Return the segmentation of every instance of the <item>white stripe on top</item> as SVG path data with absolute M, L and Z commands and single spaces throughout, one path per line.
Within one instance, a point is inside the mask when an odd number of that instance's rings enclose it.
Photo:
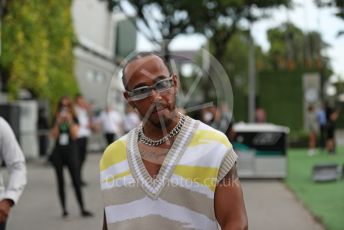
M 120 162 L 111 166 L 104 170 L 100 172 L 100 181 L 103 182 L 103 181 L 113 177 L 114 176 L 115 176 L 129 170 L 129 166 L 127 160 L 124 160 Z
M 145 197 L 145 198 L 121 205 L 117 205 L 107 206 L 105 209 L 108 224 L 124 221 L 129 221 L 136 218 L 141 218 L 152 215 L 160 216 L 164 218 L 180 222 L 181 223 L 188 223 L 183 227 L 205 230 L 213 230 L 217 229 L 217 225 L 216 221 L 210 219 L 204 215 L 188 209 L 182 206 L 170 203 L 160 198 L 156 200 L 150 199 L 149 197 Z M 123 211 L 125 210 L 131 210 L 129 211 Z
M 228 149 L 227 147 L 221 144 L 215 146 L 212 142 L 212 144 L 205 144 L 199 145 L 195 147 L 189 148 L 187 148 L 180 161 L 179 164 L 191 166 L 204 167 L 218 167 L 219 164 L 223 158 Z M 209 160 L 209 154 L 213 155 L 212 156 L 211 160 Z

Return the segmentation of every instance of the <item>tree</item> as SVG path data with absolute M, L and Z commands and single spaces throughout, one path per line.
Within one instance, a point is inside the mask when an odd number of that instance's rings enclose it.
M 108 2 L 109 10 L 118 9 L 128 17 L 132 19 L 139 31 L 143 33 L 149 40 L 157 44 L 161 45 L 164 52 L 168 52 L 168 46 L 171 40 L 178 35 L 184 33 L 199 33 L 204 34 L 207 38 L 212 39 L 215 46 L 214 55 L 221 61 L 224 54 L 223 52 L 228 42 L 238 28 L 239 24 L 242 20 L 255 21 L 266 15 L 258 10 L 265 10 L 269 8 L 289 4 L 291 0 L 211 0 L 195 1 L 181 0 L 177 1 L 167 0 L 101 0 Z
M 332 69 L 330 65 L 329 59 L 325 54 L 325 49 L 329 46 L 322 39 L 321 35 L 317 32 L 313 31 L 307 32 L 302 31 L 294 25 L 289 23 L 284 23 L 268 31 L 268 38 L 271 46 L 267 54 L 267 59 L 270 66 L 264 69 L 265 71 L 264 75 L 271 75 L 270 73 L 281 76 L 293 74 L 301 75 L 306 72 L 318 72 L 320 76 L 320 89 L 324 88 L 324 83 L 332 74 Z M 324 92 L 321 89 L 320 94 L 322 100 L 324 97 Z
M 37 98 L 47 99 L 54 104 L 60 96 L 75 94 L 77 91 L 77 85 L 74 76 L 73 69 L 74 65 L 73 63 L 74 57 L 72 52 L 74 37 L 70 12 L 71 0 L 54 1 L 54 0 L 32 0 L 22 4 L 17 1 L 7 1 L 7 13 L 3 16 L 2 41 L 2 50 L 0 63 L 1 79 L 6 86 L 6 91 L 8 91 L 10 98 L 17 98 L 19 90 L 23 88 L 27 89 L 33 93 Z
M 200 17 L 192 18 L 193 15 L 190 16 L 196 31 L 205 34 L 213 45 L 213 54 L 222 65 L 226 67 L 225 58 L 226 46 L 231 40 L 236 32 L 240 29 L 250 30 L 251 23 L 267 16 L 266 10 L 274 7 L 283 6 L 288 6 L 291 1 L 289 0 L 215 0 L 207 0 L 202 3 L 199 9 L 196 10 L 200 12 Z M 249 113 L 251 119 L 253 112 L 250 111 L 254 109 L 255 94 L 254 71 L 254 43 L 250 33 L 246 33 L 249 40 L 249 44 L 248 48 L 250 52 L 248 60 L 244 61 L 245 63 L 250 62 L 250 71 L 247 73 L 250 77 L 248 82 L 251 89 L 249 90 L 250 94 L 248 97 L 250 110 Z M 205 90 L 205 97 L 209 99 L 209 91 Z M 207 82 L 203 81 L 203 88 L 206 89 Z M 209 73 L 211 76 L 215 73 Z M 245 27 L 242 26 L 246 23 Z
M 191 19 L 189 20 L 193 22 L 196 31 L 203 33 L 209 38 L 214 45 L 214 55 L 221 63 L 223 59 L 226 46 L 238 29 L 248 29 L 247 28 L 242 28 L 242 24 L 249 24 L 268 16 L 266 9 L 267 10 L 274 7 L 283 6 L 289 6 L 291 0 L 217 0 L 208 0 L 201 4 L 200 6 L 198 15 L 190 15 Z
M 226 48 L 233 36 L 238 30 L 242 29 L 244 24 L 249 24 L 266 16 L 266 10 L 274 7 L 283 6 L 288 6 L 292 0 L 212 0 L 192 1 L 184 0 L 174 1 L 168 0 L 164 1 L 160 0 L 107 0 L 110 10 L 117 7 L 129 17 L 137 17 L 132 19 L 135 23 L 141 32 L 149 31 L 149 34 L 145 33 L 150 40 L 156 43 L 158 39 L 162 39 L 161 45 L 164 52 L 168 54 L 168 45 L 173 38 L 182 33 L 200 33 L 206 36 L 213 46 L 212 52 L 215 57 L 221 64 L 225 66 L 225 54 Z M 209 79 L 203 78 L 201 82 L 205 100 L 212 100 L 211 90 L 208 90 Z M 216 69 L 210 68 L 208 75 L 216 78 L 225 76 L 215 76 Z M 248 32 L 248 37 L 253 40 Z M 160 34 L 156 38 L 154 34 Z M 145 28 L 139 27 L 144 24 Z M 255 45 L 251 43 L 250 47 Z
M 304 37 L 303 33 L 300 29 L 289 23 L 286 23 L 274 28 L 269 29 L 267 33 L 269 42 L 271 46 L 268 52 L 269 61 L 271 64 L 273 69 L 293 69 L 297 66 L 299 67 L 304 65 L 306 58 L 305 54 L 306 54 L 305 50 Z
M 268 39 L 271 46 L 268 52 L 268 59 L 272 69 L 278 70 L 279 69 L 287 69 L 291 70 L 296 68 L 303 69 L 323 69 L 321 68 L 329 69 L 329 58 L 321 54 L 329 46 L 322 39 L 320 33 L 313 31 L 306 33 L 291 23 L 284 23 L 284 24 L 268 30 Z
M 190 19 L 190 14 L 197 14 L 197 5 L 201 5 L 201 1 L 189 1 L 183 0 L 179 1 L 167 0 L 100 0 L 103 1 L 107 1 L 109 10 L 119 10 L 125 14 L 134 24 L 141 33 L 151 42 L 161 47 L 162 52 L 168 55 L 169 51 L 168 46 L 173 38 L 182 33 L 189 33 L 194 31 Z

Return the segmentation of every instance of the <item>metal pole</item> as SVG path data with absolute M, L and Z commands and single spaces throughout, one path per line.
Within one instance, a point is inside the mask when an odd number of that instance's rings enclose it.
M 255 56 L 255 50 L 254 43 L 253 39 L 251 35 L 251 24 L 249 32 L 249 43 L 248 64 L 248 77 L 249 75 L 248 84 L 248 121 L 250 122 L 254 122 L 255 120 L 255 111 L 256 103 L 255 99 L 256 95 L 256 83 Z

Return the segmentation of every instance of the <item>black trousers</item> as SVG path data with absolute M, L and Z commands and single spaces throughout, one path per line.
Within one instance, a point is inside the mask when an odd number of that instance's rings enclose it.
M 67 167 L 71 178 L 74 189 L 75 195 L 80 208 L 80 212 L 84 210 L 84 206 L 81 188 L 80 174 L 79 166 L 80 164 L 78 158 L 77 146 L 74 144 L 73 146 L 59 147 L 54 149 L 51 158 L 53 166 L 55 170 L 58 188 L 58 194 L 62 210 L 67 212 L 66 204 L 65 185 L 64 181 L 63 168 Z
M 115 141 L 116 139 L 117 138 L 115 133 L 105 133 L 105 137 L 108 145 L 109 145 Z
M 48 136 L 46 135 L 40 135 L 39 138 L 39 153 L 40 157 L 46 156 L 48 148 L 49 140 Z
M 80 176 L 80 180 L 83 181 L 82 178 L 82 170 L 84 163 L 86 159 L 87 149 L 88 138 L 86 137 L 82 137 L 77 139 L 78 153 L 79 163 L 79 167 L 80 173 L 79 171 Z
M 319 143 L 319 147 L 322 149 L 326 148 L 325 147 L 326 129 L 326 126 L 324 125 L 320 125 L 320 130 Z
M 6 220 L 4 223 L 0 223 L 0 230 L 5 230 L 6 228 Z

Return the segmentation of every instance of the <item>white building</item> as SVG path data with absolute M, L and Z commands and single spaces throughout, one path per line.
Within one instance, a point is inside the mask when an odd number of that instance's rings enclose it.
M 129 46 L 135 49 L 136 45 L 136 31 L 132 25 L 128 31 L 128 24 L 123 32 L 120 28 L 120 23 L 127 21 L 123 14 L 108 12 L 106 1 L 92 0 L 74 0 L 72 6 L 72 13 L 74 28 L 79 44 L 74 50 L 75 60 L 75 72 L 80 90 L 87 100 L 93 104 L 94 109 L 103 109 L 109 103 L 114 106 L 119 110 L 123 110 L 123 103 L 120 103 L 122 99 L 122 87 L 120 79 L 117 74 L 119 70 L 115 64 L 116 56 L 116 52 L 121 44 L 124 35 L 126 43 L 124 46 Z

